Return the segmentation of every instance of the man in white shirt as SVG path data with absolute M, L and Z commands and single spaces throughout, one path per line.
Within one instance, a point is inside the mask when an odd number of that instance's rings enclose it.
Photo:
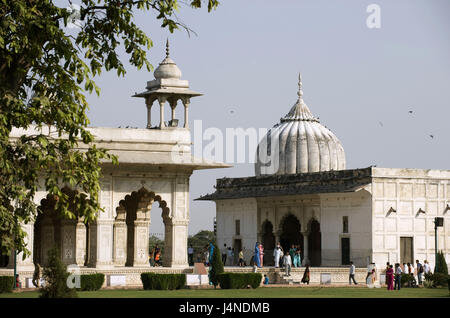
M 224 266 L 226 265 L 227 255 L 227 247 L 225 243 L 224 246 L 221 252 L 222 258 L 222 262 Z
M 430 268 L 429 264 L 427 260 L 424 260 L 424 266 L 423 264 L 424 268 L 424 274 L 426 274 L 430 273 Z
M 353 279 L 354 284 L 357 285 L 357 282 L 356 282 L 354 277 L 355 273 L 355 264 L 354 266 L 353 262 L 350 262 L 349 279 L 349 284 L 351 285 Z
M 274 258 L 275 268 L 277 268 L 279 267 L 279 263 L 281 255 L 281 247 L 278 243 L 275 249 L 274 250 L 273 254 Z
M 286 253 L 284 256 L 283 261 L 285 268 L 285 275 L 290 276 L 291 267 L 292 263 L 292 261 L 291 257 L 289 253 Z

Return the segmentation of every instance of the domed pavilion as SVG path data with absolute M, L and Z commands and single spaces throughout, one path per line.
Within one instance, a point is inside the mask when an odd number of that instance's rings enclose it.
M 348 283 L 348 274 L 342 275 L 338 268 L 353 263 L 358 267 L 365 267 L 372 262 L 380 269 L 384 269 L 386 263 L 415 263 L 416 259 L 428 261 L 434 267 L 434 218 L 444 218 L 444 227 L 438 228 L 438 245 L 450 261 L 450 170 L 377 168 L 373 166 L 360 169 L 347 169 L 345 152 L 341 142 L 332 131 L 320 123 L 303 100 L 302 80 L 299 75 L 297 100 L 286 115 L 270 129 L 257 147 L 255 170 L 255 176 L 217 179 L 214 193 L 202 196 L 197 200 L 210 200 L 216 202 L 216 223 L 218 247 L 231 246 L 236 256 L 242 248 L 247 265 L 252 261 L 255 242 L 261 242 L 264 247 L 264 265 L 274 265 L 273 249 L 278 241 L 287 253 L 293 244 L 300 249 L 302 266 L 308 264 L 316 268 L 311 273 L 312 281 L 321 282 L 323 277 L 330 277 L 332 282 Z M 235 258 L 229 265 L 237 263 Z M 334 272 L 331 267 L 337 268 Z

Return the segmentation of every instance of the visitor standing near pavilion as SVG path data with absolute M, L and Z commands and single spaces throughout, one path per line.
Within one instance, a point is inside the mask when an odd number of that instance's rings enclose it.
M 209 266 L 209 251 L 208 246 L 207 244 L 204 248 L 204 254 L 203 252 L 204 258 L 204 262 L 205 266 Z
M 234 254 L 234 253 L 231 247 L 228 247 L 227 254 L 228 259 L 229 261 L 229 265 L 232 266 L 233 266 Z M 225 263 L 224 264 L 225 266 Z
M 301 263 L 300 248 L 301 247 L 297 246 L 294 256 L 294 262 L 293 260 L 294 267 L 300 267 L 301 265 Z
M 301 283 L 307 283 L 305 284 L 309 285 L 310 277 L 310 269 L 308 264 L 307 264 L 302 278 Z
M 294 244 L 293 243 L 290 249 L 289 248 L 289 253 L 291 257 L 292 265 L 294 260 L 296 249 Z
M 281 256 L 282 251 L 281 247 L 278 243 L 273 253 L 274 259 L 275 268 L 279 268 L 279 264 Z
M 352 284 L 352 280 L 355 285 L 357 285 L 357 283 L 354 276 L 355 274 L 355 266 L 351 260 L 350 264 L 349 275 L 349 282 L 350 286 Z
M 424 274 L 426 275 L 432 272 L 431 271 L 429 264 L 427 260 L 424 260 Z
M 226 265 L 227 257 L 227 246 L 225 243 L 224 246 L 221 252 L 222 259 L 222 263 L 225 265 Z
M 394 290 L 396 289 L 400 290 L 401 288 L 401 275 L 403 271 L 402 270 L 399 263 L 396 263 L 395 266 L 395 281 Z
M 158 266 L 160 265 L 161 251 L 161 250 L 157 244 L 156 244 L 154 248 L 154 257 L 153 255 L 154 262 L 154 266 Z
M 191 243 L 188 249 L 188 261 L 190 266 L 192 266 L 194 262 L 193 260 L 194 250 L 192 245 Z
M 256 242 L 254 252 L 254 258 L 253 256 L 254 263 L 257 267 L 261 267 L 260 259 L 260 255 L 259 242 Z
M 264 248 L 262 244 L 259 244 L 258 249 L 259 247 L 259 256 L 260 266 L 258 267 L 263 267 L 263 260 L 264 252 Z
M 407 266 L 407 272 L 409 276 L 413 276 L 413 273 L 412 268 L 410 263 L 408 261 Z M 408 279 L 408 287 L 411 287 L 411 279 Z
M 393 266 L 391 265 L 390 264 L 386 271 L 386 276 L 387 290 L 394 290 L 393 284 L 394 280 L 394 275 Z
M 385 273 L 387 272 L 390 267 L 390 262 L 387 262 L 386 264 Z M 385 284 L 388 285 L 388 282 L 387 275 L 385 275 Z
M 418 261 L 420 260 L 416 260 L 417 276 L 418 280 L 418 284 L 421 285 L 422 285 L 422 276 L 424 272 L 424 266 Z
M 209 245 L 209 249 L 208 251 L 209 255 L 208 262 L 209 266 L 211 266 L 213 261 L 214 246 L 212 242 L 210 242 Z
M 150 266 L 153 267 L 154 261 L 154 247 L 150 252 L 148 256 Z
M 242 248 L 239 252 L 239 266 L 242 267 L 244 266 L 244 254 Z
M 286 253 L 283 259 L 283 261 L 285 269 L 285 275 L 290 276 L 292 262 L 291 255 L 287 253 Z

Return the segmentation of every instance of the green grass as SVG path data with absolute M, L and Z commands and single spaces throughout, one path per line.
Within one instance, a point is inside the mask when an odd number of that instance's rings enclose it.
M 192 290 L 157 291 L 153 290 L 106 290 L 78 292 L 79 298 L 216 298 L 214 297 L 223 298 L 435 298 L 450 297 L 448 288 L 439 288 L 433 289 L 423 288 L 417 289 L 405 288 L 398 291 L 388 291 L 384 289 L 354 288 L 338 288 L 304 287 L 294 288 L 290 288 L 264 288 L 241 290 L 202 289 Z M 36 291 L 25 291 L 17 293 L 6 293 L 0 294 L 0 298 L 36 298 L 40 294 Z

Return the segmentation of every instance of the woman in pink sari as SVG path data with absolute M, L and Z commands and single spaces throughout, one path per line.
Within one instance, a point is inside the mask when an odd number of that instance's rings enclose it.
M 393 267 L 391 264 L 388 269 L 387 268 L 386 272 L 387 290 L 391 290 L 395 289 L 393 287 L 394 278 L 393 271 Z
M 262 244 L 260 244 L 259 246 L 259 250 L 260 264 L 262 268 L 263 266 L 263 264 L 264 248 Z

